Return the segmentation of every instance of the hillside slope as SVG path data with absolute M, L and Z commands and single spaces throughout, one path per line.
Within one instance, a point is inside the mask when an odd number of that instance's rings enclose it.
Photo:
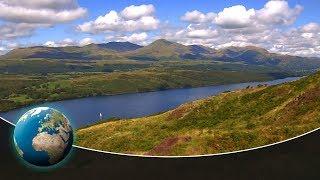
M 269 87 L 249 88 L 242 90 L 226 93 L 206 99 L 185 104 L 173 110 L 154 116 L 128 120 L 122 120 L 104 123 L 81 129 L 77 131 L 77 145 L 102 150 L 125 153 L 157 155 L 194 155 L 227 152 L 251 148 L 281 141 L 304 133 L 314 129 L 320 127 L 320 72 L 313 75 L 294 82 Z
M 25 48 L 21 48 L 15 49 L 0 57 L 0 59 L 32 59 L 36 58 L 47 59 L 72 60 L 92 60 L 107 59 L 118 58 L 121 56 L 111 49 L 102 48 L 97 45 L 87 45 L 89 46 L 80 47 L 76 46 L 60 47 L 48 47 L 40 46 Z

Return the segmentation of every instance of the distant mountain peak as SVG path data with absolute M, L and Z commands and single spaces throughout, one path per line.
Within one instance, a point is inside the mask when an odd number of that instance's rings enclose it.
M 215 51 L 216 50 L 209 47 L 201 45 L 191 45 L 189 46 L 191 51 L 191 52 L 195 52 L 196 54 L 203 53 L 211 53 Z
M 171 45 L 176 43 L 169 41 L 165 39 L 159 39 L 151 43 L 151 45 L 157 44 L 158 46 L 159 44 L 162 45 Z
M 269 51 L 261 47 L 255 46 L 249 45 L 251 46 L 242 46 L 244 47 L 236 46 L 232 46 L 224 48 L 222 49 L 224 50 L 239 51 L 248 51 L 246 50 L 256 51 L 262 53 L 269 53 Z
M 96 46 L 100 48 L 108 49 L 111 50 L 119 52 L 133 51 L 143 47 L 144 46 L 142 46 L 129 42 L 125 41 L 127 42 L 111 42 L 99 44 L 93 44 Z

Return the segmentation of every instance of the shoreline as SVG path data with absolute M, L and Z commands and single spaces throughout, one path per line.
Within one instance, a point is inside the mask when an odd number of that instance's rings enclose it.
M 46 100 L 36 101 L 33 103 L 28 104 L 24 105 L 18 106 L 14 108 L 7 110 L 4 111 L 0 110 L 0 114 L 3 113 L 7 113 L 11 111 L 17 110 L 21 108 L 25 108 L 29 106 L 35 106 L 40 105 L 46 103 L 60 102 L 64 101 L 82 99 L 86 98 L 103 97 L 116 96 L 123 95 L 127 95 L 141 93 L 148 93 L 166 91 L 175 90 L 188 89 L 201 88 L 217 86 L 229 85 L 233 84 L 252 83 L 263 83 L 271 81 L 280 80 L 290 78 L 297 78 L 301 77 L 302 78 L 301 76 L 291 76 L 287 77 L 278 79 L 272 79 L 264 81 L 247 81 L 232 83 L 226 83 L 211 85 L 200 86 L 190 87 L 180 87 L 168 89 L 160 90 L 140 91 L 132 92 L 116 93 L 101 95 L 96 95 L 92 96 L 88 95 L 89 96 L 76 97 L 72 97 L 59 100 L 49 101 Z

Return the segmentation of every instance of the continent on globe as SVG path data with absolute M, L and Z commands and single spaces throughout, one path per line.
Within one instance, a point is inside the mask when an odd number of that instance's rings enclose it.
M 39 107 L 31 110 L 27 112 L 21 117 L 16 125 L 14 132 L 14 142 L 18 155 L 31 164 L 38 166 L 50 166 L 58 163 L 66 157 L 70 151 L 73 143 L 73 131 L 69 121 L 62 113 L 54 109 L 46 107 Z

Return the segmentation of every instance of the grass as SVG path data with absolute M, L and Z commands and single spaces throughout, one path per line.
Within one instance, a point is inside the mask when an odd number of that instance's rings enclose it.
M 319 127 L 320 123 L 320 72 L 309 77 L 293 82 L 280 85 L 266 87 L 250 88 L 238 91 L 224 93 L 220 95 L 182 105 L 176 109 L 157 115 L 135 119 L 121 120 L 99 124 L 81 129 L 76 132 L 77 138 L 76 144 L 84 147 L 115 152 L 138 154 L 161 155 L 194 155 L 227 152 L 246 149 L 278 142 L 304 133 Z

